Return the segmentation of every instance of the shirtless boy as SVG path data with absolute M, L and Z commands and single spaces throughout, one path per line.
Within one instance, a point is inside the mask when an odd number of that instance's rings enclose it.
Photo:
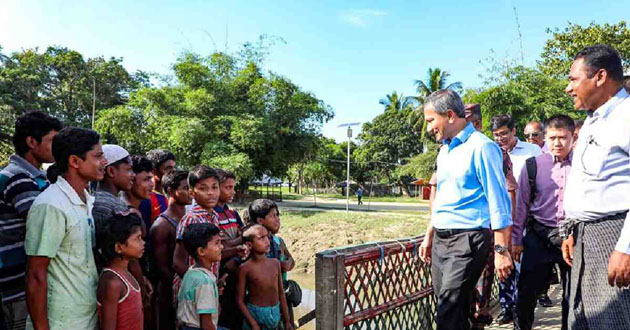
M 263 226 L 255 224 L 245 230 L 243 234 L 243 239 L 250 249 L 250 259 L 239 267 L 237 287 L 237 303 L 244 317 L 243 329 L 264 330 L 279 329 L 282 321 L 286 330 L 293 330 L 289 316 L 287 304 L 283 289 L 280 262 L 276 259 L 268 259 L 267 254 L 270 248 L 270 243 L 267 230 Z M 247 304 L 245 295 L 247 290 Z

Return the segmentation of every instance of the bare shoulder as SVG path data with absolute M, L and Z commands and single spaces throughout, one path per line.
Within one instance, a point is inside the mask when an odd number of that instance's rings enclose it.
M 238 269 L 239 271 L 240 272 L 247 272 L 252 266 L 252 262 L 249 260 L 239 265 Z
M 113 273 L 109 271 L 104 271 L 101 276 L 98 287 L 98 296 L 103 297 L 106 295 L 114 294 L 118 293 L 118 295 L 122 295 L 125 293 L 122 291 L 126 289 L 125 285 L 119 277 Z

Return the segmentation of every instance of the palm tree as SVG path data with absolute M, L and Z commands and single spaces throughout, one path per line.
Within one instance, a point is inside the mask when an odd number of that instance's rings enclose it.
M 384 99 L 379 100 L 379 104 L 383 105 L 385 107 L 385 111 L 399 111 L 404 109 L 412 105 L 413 99 L 409 97 L 404 97 L 404 94 L 399 94 L 395 91 L 393 91 L 392 94 L 388 94 Z
M 421 104 L 423 103 L 430 94 L 436 91 L 444 89 L 448 89 L 453 90 L 459 92 L 462 90 L 462 83 L 458 81 L 447 85 L 447 80 L 450 75 L 449 71 L 442 70 L 439 68 L 429 68 L 427 72 L 427 78 L 425 81 L 417 80 L 413 83 L 417 86 L 417 92 L 420 94 L 414 98 Z

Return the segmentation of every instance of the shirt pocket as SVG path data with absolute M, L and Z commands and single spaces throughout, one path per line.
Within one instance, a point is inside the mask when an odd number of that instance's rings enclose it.
M 611 148 L 601 141 L 600 141 L 592 136 L 588 136 L 587 139 L 586 145 L 585 145 L 579 158 L 580 164 L 584 172 L 585 173 L 592 176 L 599 177 L 601 173 L 608 158 L 609 153 Z

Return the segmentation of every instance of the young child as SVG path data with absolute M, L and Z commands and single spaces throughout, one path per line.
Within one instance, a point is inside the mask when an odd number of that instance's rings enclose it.
M 270 242 L 270 250 L 266 257 L 278 259 L 281 263 L 283 280 L 287 281 L 287 273 L 293 269 L 295 265 L 295 262 L 288 250 L 285 243 L 282 238 L 277 235 L 281 226 L 280 215 L 277 204 L 274 201 L 266 199 L 257 199 L 251 203 L 248 209 L 249 218 L 252 223 L 261 225 L 266 228 L 269 234 Z
M 220 194 L 219 183 L 219 176 L 215 170 L 203 165 L 197 165 L 189 172 L 188 181 L 191 195 L 194 199 L 196 204 L 193 208 L 189 210 L 179 223 L 176 232 L 176 244 L 173 259 L 173 267 L 178 276 L 181 278 L 187 270 L 189 265 L 192 265 L 194 261 L 189 256 L 183 243 L 183 234 L 189 225 L 195 223 L 209 223 L 219 227 L 218 217 L 216 213 L 213 209 L 217 203 Z M 219 265 L 219 261 L 210 268 L 214 274 L 218 276 Z
M 283 320 L 284 329 L 289 330 L 293 329 L 290 319 L 282 282 L 282 272 L 280 262 L 276 259 L 266 258 L 270 248 L 269 234 L 266 228 L 260 225 L 253 225 L 245 230 L 243 238 L 250 249 L 250 259 L 239 267 L 237 287 L 237 303 L 245 319 L 243 323 L 243 329 L 265 330 L 279 329 Z M 247 304 L 244 296 L 247 289 Z
M 101 274 L 97 294 L 97 301 L 100 326 L 102 330 L 143 329 L 143 308 L 140 285 L 128 270 L 129 261 L 138 259 L 143 255 L 145 243 L 142 237 L 141 228 L 142 224 L 141 220 L 136 214 L 126 211 L 122 213 L 117 213 L 103 223 L 99 231 L 98 243 L 103 256 L 106 261 L 106 266 Z
M 277 205 L 274 201 L 266 199 L 259 199 L 252 202 L 248 209 L 248 213 L 251 222 L 259 224 L 266 228 L 269 234 L 270 247 L 266 257 L 279 260 L 281 267 L 283 284 L 287 285 L 288 276 L 288 272 L 294 268 L 295 262 L 287 248 L 285 243 L 281 237 L 277 235 L 281 226 L 280 219 L 280 213 Z M 294 320 L 293 311 L 293 307 L 290 303 L 288 306 L 290 319 L 292 324 Z
M 207 223 L 194 223 L 189 225 L 183 235 L 183 243 L 188 254 L 194 258 L 195 262 L 184 275 L 178 295 L 177 317 L 182 330 L 194 330 L 199 329 L 208 330 L 217 328 L 219 312 L 219 293 L 216 276 L 211 270 L 212 265 L 221 260 L 221 254 L 223 247 L 221 243 L 220 230 L 214 225 Z
M 219 177 L 220 196 L 214 210 L 217 214 L 220 228 L 224 239 L 223 243 L 224 245 L 220 270 L 220 276 L 227 276 L 223 293 L 220 298 L 221 311 L 219 321 L 219 326 L 231 329 L 240 329 L 243 323 L 243 319 L 236 303 L 236 284 L 238 267 L 243 260 L 247 258 L 249 252 L 246 245 L 242 242 L 242 231 L 243 223 L 237 211 L 227 205 L 232 202 L 235 195 L 235 190 L 236 178 L 234 174 L 221 169 L 217 169 L 217 173 Z
M 157 320 L 159 330 L 171 330 L 175 329 L 176 318 L 174 305 L 173 286 L 173 277 L 175 273 L 172 266 L 176 240 L 176 229 L 180 220 L 185 214 L 185 207 L 191 204 L 187 179 L 189 173 L 185 171 L 173 170 L 165 175 L 161 181 L 168 196 L 168 201 L 169 205 L 166 211 L 159 216 L 152 225 L 150 231 L 150 236 L 152 248 L 152 269 L 156 270 L 159 280 L 156 287 L 157 293 L 158 316 Z

